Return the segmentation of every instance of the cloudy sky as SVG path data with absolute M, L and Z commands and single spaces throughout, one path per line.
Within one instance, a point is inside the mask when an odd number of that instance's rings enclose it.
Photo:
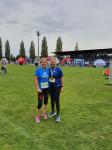
M 37 40 L 36 31 L 39 30 L 41 35 L 40 38 L 40 47 L 43 36 L 46 36 L 48 44 L 49 55 L 51 55 L 51 52 L 55 50 L 57 37 L 61 36 L 63 43 L 63 50 L 74 50 L 75 45 L 78 40 L 79 45 L 79 49 L 107 48 L 112 47 L 112 0 L 0 0 L 0 37 L 2 38 L 3 48 L 7 39 L 9 40 L 11 51 L 14 55 L 18 54 L 19 49 L 21 40 L 23 40 L 25 45 L 26 54 L 28 54 L 30 43 L 33 40 L 35 44 L 36 52 L 37 54 Z

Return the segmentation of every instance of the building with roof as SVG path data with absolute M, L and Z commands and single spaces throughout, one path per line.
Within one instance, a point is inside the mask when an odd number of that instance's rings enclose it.
M 106 48 L 104 49 L 92 49 L 84 50 L 70 51 L 54 52 L 52 53 L 56 54 L 57 58 L 62 59 L 68 57 L 72 58 L 73 59 L 84 59 L 85 62 L 89 62 L 89 64 L 93 64 L 94 61 L 98 59 L 102 59 L 108 64 L 110 60 L 111 58 L 112 60 L 112 48 Z

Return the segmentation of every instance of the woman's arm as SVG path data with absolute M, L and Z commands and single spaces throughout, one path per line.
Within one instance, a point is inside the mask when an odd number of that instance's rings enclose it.
M 34 84 L 36 89 L 38 89 L 38 78 L 36 76 L 34 79 Z
M 35 77 L 34 79 L 34 83 L 35 85 L 36 91 L 41 92 L 41 89 L 39 88 L 38 81 L 38 77 Z

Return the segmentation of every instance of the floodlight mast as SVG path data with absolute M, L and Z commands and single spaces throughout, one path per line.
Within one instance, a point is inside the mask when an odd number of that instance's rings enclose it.
M 38 41 L 38 59 L 39 57 L 39 39 L 40 33 L 41 32 L 37 31 Z

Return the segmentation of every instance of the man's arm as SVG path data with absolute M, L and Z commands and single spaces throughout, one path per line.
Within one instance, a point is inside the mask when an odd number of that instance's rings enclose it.
M 64 77 L 62 75 L 61 80 L 61 86 L 64 87 Z
M 64 77 L 62 75 L 61 80 L 61 92 L 64 92 Z

